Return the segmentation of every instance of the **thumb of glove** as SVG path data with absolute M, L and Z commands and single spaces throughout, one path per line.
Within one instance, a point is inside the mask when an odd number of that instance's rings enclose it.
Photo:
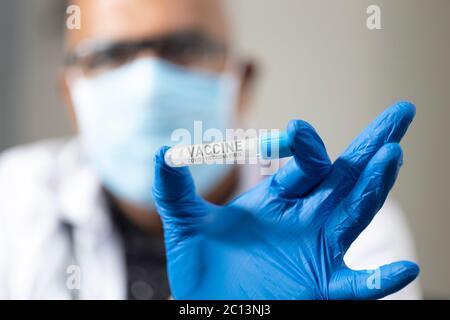
M 205 202 L 196 194 L 194 181 L 187 167 L 175 168 L 169 166 L 165 163 L 164 156 L 169 147 L 162 147 L 156 154 L 154 159 L 155 167 L 155 178 L 153 188 L 153 195 L 155 203 L 159 213 L 164 221 L 168 218 L 186 218 L 200 215 L 204 210 Z

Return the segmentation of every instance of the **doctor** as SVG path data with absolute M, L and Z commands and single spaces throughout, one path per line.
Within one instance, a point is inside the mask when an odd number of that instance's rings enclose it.
M 414 246 L 402 212 L 394 202 L 388 201 L 375 217 L 395 179 L 401 160 L 400 141 L 415 113 L 409 103 L 398 104 L 385 112 L 357 138 L 336 164 L 331 164 L 321 140 L 312 127 L 301 121 L 292 121 L 288 128 L 291 149 L 295 150 L 293 159 L 273 177 L 265 180 L 254 189 L 259 179 L 257 170 L 253 176 L 247 168 L 220 166 L 200 167 L 190 173 L 184 169 L 170 170 L 161 160 L 164 148 L 154 162 L 154 155 L 161 146 L 169 144 L 171 131 L 180 128 L 192 129 L 193 121 L 202 120 L 205 128 L 223 129 L 236 126 L 250 93 L 254 71 L 252 66 L 231 53 L 230 40 L 220 0 L 76 0 L 82 11 L 82 29 L 67 32 L 67 63 L 61 83 L 62 92 L 79 134 L 72 139 L 47 141 L 6 151 L 0 159 L 0 299 L 150 299 L 187 298 L 380 298 L 398 291 L 391 298 L 421 298 L 420 287 L 413 281 L 419 272 L 415 264 L 403 262 L 373 271 L 355 273 L 350 269 L 371 269 L 400 260 L 415 260 Z M 169 276 L 166 272 L 165 243 L 155 201 L 164 220 Z M 288 217 L 288 228 L 271 220 L 275 215 Z M 324 242 L 318 240 L 322 230 L 335 234 Z M 224 203 L 248 190 L 244 195 L 225 207 L 211 205 Z M 229 227 L 242 229 L 243 224 L 249 228 L 230 237 Z M 200 223 L 191 218 L 201 214 L 212 219 Z M 366 280 L 374 275 L 374 289 Z M 219 212 L 229 214 L 225 222 Z M 292 214 L 304 212 L 300 220 Z M 197 197 L 192 182 L 196 184 Z

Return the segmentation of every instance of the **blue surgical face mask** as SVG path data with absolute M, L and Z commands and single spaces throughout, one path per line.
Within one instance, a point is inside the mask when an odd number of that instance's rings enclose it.
M 116 196 L 139 206 L 152 209 L 153 205 L 151 190 L 154 177 L 153 158 L 156 151 L 163 145 L 175 145 L 170 136 L 174 130 L 184 128 L 193 133 L 194 121 L 202 121 L 204 131 L 210 128 L 222 130 L 232 127 L 238 80 L 229 74 L 219 75 L 188 70 L 154 58 L 143 58 L 94 78 L 82 78 L 75 81 L 71 90 L 80 131 L 81 142 L 88 160 L 94 167 L 105 187 Z M 231 167 L 224 165 L 210 165 L 195 168 L 191 171 L 199 192 L 203 194 L 210 190 L 229 173 Z

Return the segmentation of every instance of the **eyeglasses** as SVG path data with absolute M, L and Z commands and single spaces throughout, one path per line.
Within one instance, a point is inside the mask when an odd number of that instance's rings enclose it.
M 226 54 L 226 46 L 209 38 L 200 32 L 191 31 L 166 35 L 155 39 L 147 39 L 138 41 L 116 42 L 109 42 L 89 41 L 82 44 L 75 50 L 67 54 L 65 62 L 66 66 L 76 66 L 81 68 L 85 72 L 90 74 L 118 67 L 137 58 L 142 54 L 147 53 L 151 53 L 161 58 L 176 64 L 184 66 L 200 67 L 220 61 L 224 61 Z

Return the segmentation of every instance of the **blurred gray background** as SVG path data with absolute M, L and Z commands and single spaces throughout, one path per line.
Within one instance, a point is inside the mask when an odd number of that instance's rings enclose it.
M 322 136 L 332 156 L 336 157 L 365 125 L 386 107 L 398 100 L 411 100 L 419 107 L 416 121 L 402 144 L 405 152 L 405 163 L 394 193 L 406 212 L 415 237 L 422 271 L 421 282 L 428 298 L 450 298 L 450 216 L 448 200 L 450 177 L 450 142 L 450 22 L 450 1 L 446 0 L 240 0 L 226 0 L 237 42 L 237 50 L 244 55 L 254 57 L 261 67 L 258 87 L 252 109 L 247 116 L 249 125 L 264 128 L 283 128 L 289 119 L 298 118 L 305 119 L 314 125 Z M 63 0 L 0 0 L 0 150 L 19 144 L 70 134 L 70 125 L 57 91 L 57 75 L 62 58 L 63 14 Z M 366 8 L 372 4 L 380 5 L 382 12 L 382 30 L 369 31 L 366 27 Z

